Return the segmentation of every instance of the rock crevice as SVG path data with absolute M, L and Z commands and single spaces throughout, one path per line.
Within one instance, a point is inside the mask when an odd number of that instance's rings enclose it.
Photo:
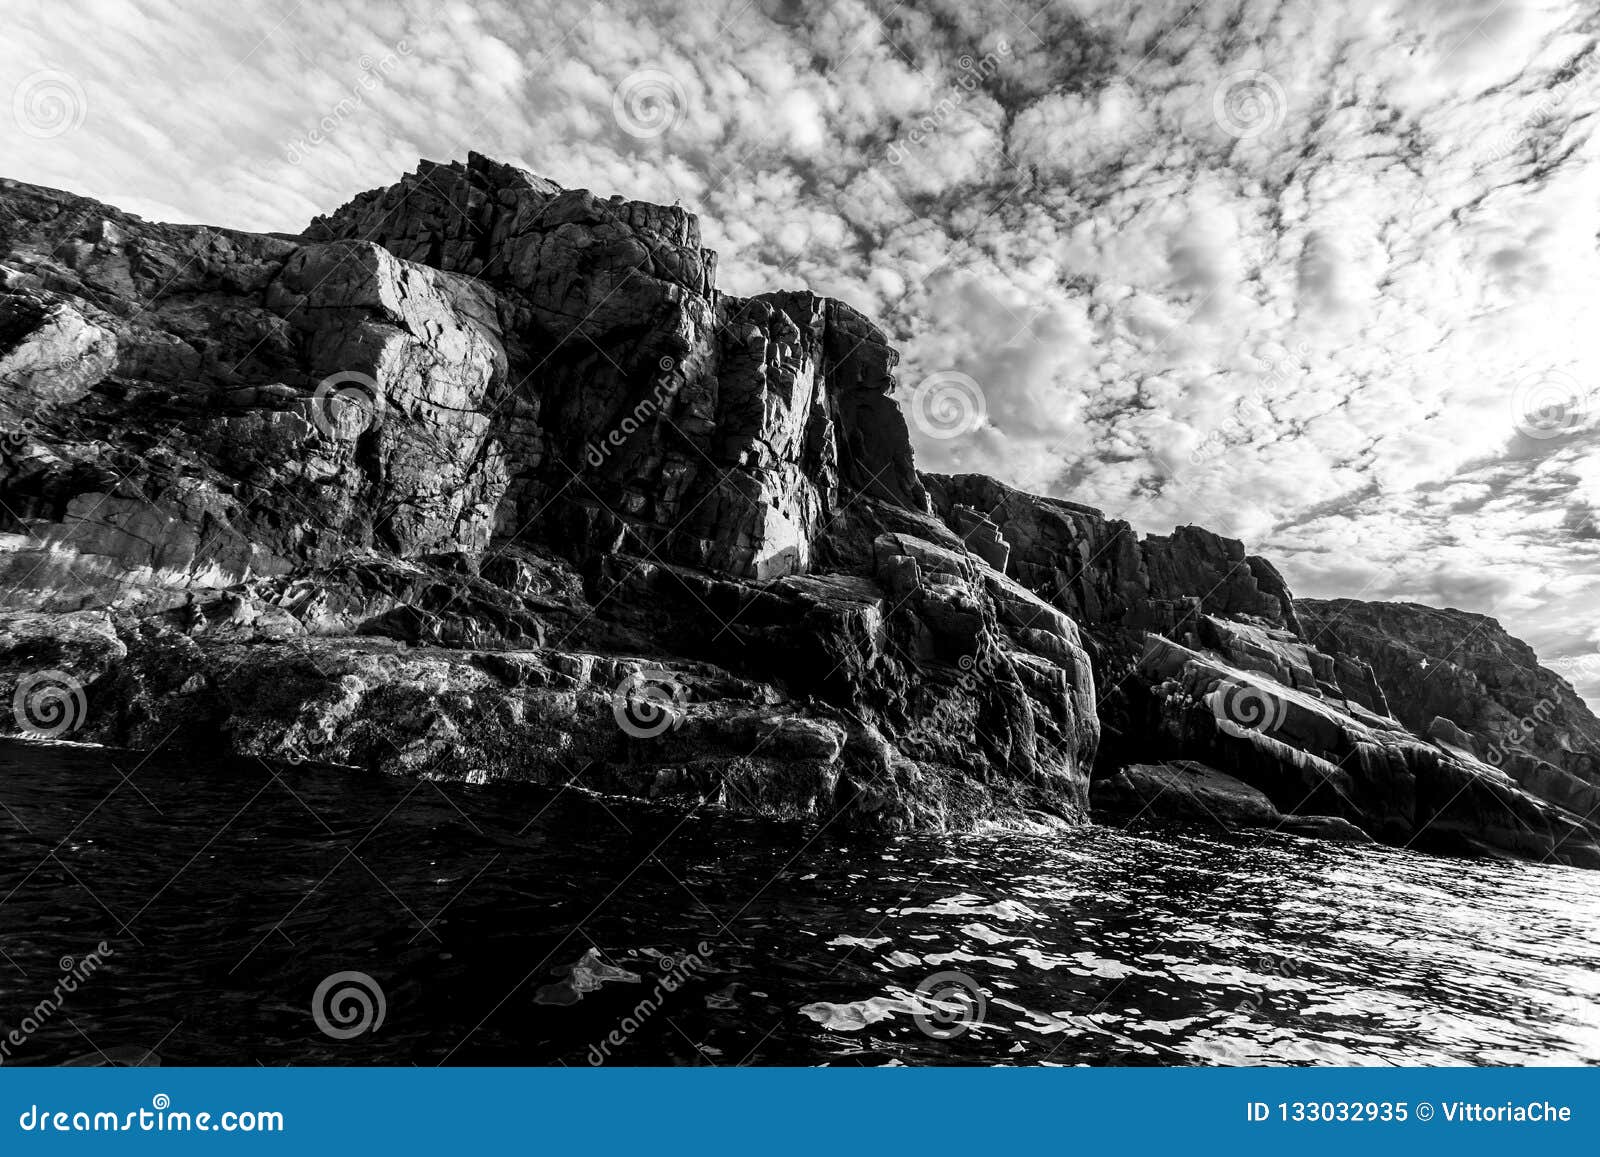
M 0 670 L 20 689 L 49 674 L 81 698 L 63 735 L 131 746 L 232 752 L 471 780 L 516 778 L 780 816 L 898 829 L 1083 822 L 1096 804 L 1189 779 L 1136 768 L 1194 765 L 1262 797 L 1287 830 L 1600 864 L 1587 791 L 1598 724 L 1572 710 L 1525 745 L 1529 767 L 1486 758 L 1539 680 L 1491 665 L 1420 696 L 1402 673 L 1403 629 L 1384 647 L 1353 631 L 1378 613 L 1296 601 L 1272 564 L 1197 526 L 1145 538 L 1085 505 L 1022 493 L 986 477 L 919 475 L 894 393 L 897 354 L 882 331 L 846 304 L 800 292 L 726 296 L 692 213 L 571 190 L 475 154 L 362 195 L 291 238 L 150 223 L 93 201 L 16 182 L 0 183 L 0 569 Z M 19 706 L 5 730 L 48 733 Z

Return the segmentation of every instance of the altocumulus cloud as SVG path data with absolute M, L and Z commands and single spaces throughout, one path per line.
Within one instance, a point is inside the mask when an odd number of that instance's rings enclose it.
M 153 216 L 284 231 L 427 158 L 487 152 L 570 184 L 688 205 L 700 213 L 731 292 L 802 286 L 845 298 L 878 317 L 902 344 L 905 399 L 929 374 L 964 373 L 983 390 L 982 421 L 958 438 L 917 435 L 926 467 L 978 471 L 1097 505 L 1150 531 L 1199 521 L 1276 557 L 1300 592 L 1419 599 L 1493 613 L 1600 694 L 1600 662 L 1574 663 L 1600 646 L 1597 427 L 1600 183 L 1593 133 L 1600 102 L 1599 14 L 1579 0 L 1246 0 L 1242 3 L 986 0 L 659 3 L 511 2 L 212 6 L 195 0 L 129 0 L 67 5 L 24 0 L 9 7 L 0 78 L 8 99 L 41 71 L 69 75 L 77 116 L 55 136 L 6 131 L 7 174 L 88 193 Z M 634 124 L 619 123 L 619 88 L 643 89 Z

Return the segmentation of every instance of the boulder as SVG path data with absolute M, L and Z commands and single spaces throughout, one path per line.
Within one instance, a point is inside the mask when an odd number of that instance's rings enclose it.
M 1182 761 L 1172 763 L 1131 765 L 1110 776 L 1095 780 L 1090 793 L 1096 820 L 1123 825 L 1141 821 L 1177 822 L 1232 831 L 1242 829 L 1268 829 L 1339 842 L 1373 842 L 1365 831 L 1339 816 L 1285 815 L 1265 794 L 1234 777 L 1198 763 Z
M 1113 816 L 1129 821 L 1140 819 L 1188 821 L 1227 829 L 1274 826 L 1281 818 L 1280 813 L 1265 794 L 1226 774 L 1200 764 L 1186 761 L 1170 763 L 1130 765 L 1112 776 L 1094 781 L 1091 797 L 1098 816 Z

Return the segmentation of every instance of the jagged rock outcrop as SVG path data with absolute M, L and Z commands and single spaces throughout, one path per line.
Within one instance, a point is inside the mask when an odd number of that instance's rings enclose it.
M 1284 815 L 1265 793 L 1203 764 L 1187 761 L 1163 764 L 1134 764 L 1095 781 L 1092 795 L 1097 812 L 1128 824 L 1166 821 L 1219 828 L 1223 830 L 1262 829 L 1353 842 L 1372 842 L 1370 836 L 1348 821 L 1332 816 Z
M 1156 708 L 1149 718 L 1151 747 L 1198 759 L 1261 790 L 1285 813 L 1343 817 L 1384 842 L 1449 851 L 1501 850 L 1536 858 L 1562 853 L 1590 866 L 1600 866 L 1592 851 L 1592 833 L 1578 816 L 1529 792 L 1502 772 L 1407 731 L 1400 723 L 1329 700 L 1309 690 L 1293 688 L 1228 662 L 1216 652 L 1194 651 L 1165 639 L 1151 636 L 1137 674 Z
M 821 528 L 856 493 L 923 510 L 927 502 L 914 469 L 904 419 L 888 395 L 897 356 L 880 330 L 844 303 L 791 292 L 741 300 L 715 292 L 715 256 L 700 246 L 698 222 L 689 212 L 574 191 L 475 155 L 464 165 L 429 165 L 387 190 L 365 194 L 309 227 L 307 238 L 339 245 L 376 243 L 406 261 L 493 286 L 499 322 L 522 374 L 495 433 L 516 468 L 498 506 L 496 532 L 567 534 L 583 551 L 600 544 L 760 579 L 806 571 Z
M 1478 754 L 1500 764 L 1519 750 L 1589 779 L 1600 778 L 1600 722 L 1565 679 L 1541 666 L 1533 649 L 1486 615 L 1405 603 L 1301 599 L 1296 601 L 1310 639 L 1324 652 L 1352 656 L 1368 663 L 1394 707 L 1394 715 L 1414 731 L 1427 732 L 1437 719 L 1446 720 L 1470 739 Z
M 1600 816 L 1600 722 L 1565 679 L 1541 666 L 1533 650 L 1489 616 L 1416 604 L 1307 599 L 1299 601 L 1307 630 L 1321 650 L 1367 663 L 1395 709 L 1395 716 L 1413 730 L 1505 772 L 1531 792 L 1586 817 Z
M 1293 599 L 1276 569 L 1234 542 L 1193 526 L 1146 538 L 1088 506 L 1019 492 L 985 476 L 926 476 L 933 507 L 959 532 L 979 521 L 1007 545 L 1007 573 L 1079 621 L 1093 663 L 1103 731 L 1096 767 L 1096 798 L 1109 818 L 1121 818 L 1137 795 L 1129 783 L 1128 768 L 1202 764 L 1259 792 L 1294 824 L 1313 831 L 1309 816 L 1332 817 L 1386 842 L 1452 852 L 1488 850 L 1600 866 L 1595 803 L 1589 784 L 1553 765 L 1463 748 L 1453 732 L 1432 720 L 1437 707 L 1460 702 L 1458 694 L 1414 700 L 1396 719 L 1390 704 L 1410 697 L 1416 685 L 1374 672 L 1392 670 L 1395 654 L 1355 646 L 1332 635 L 1323 604 Z M 1521 682 L 1502 672 L 1487 676 L 1500 685 L 1559 684 L 1519 642 Z M 1587 732 L 1571 727 L 1562 733 L 1575 753 L 1597 749 Z M 1505 649 L 1485 644 L 1486 670 L 1496 672 Z M 1142 774 L 1156 795 L 1176 781 Z
M 44 707 L 58 675 L 73 738 L 343 763 L 480 780 L 503 776 L 721 803 L 749 811 L 924 828 L 1039 817 L 1081 821 L 1098 728 L 1090 666 L 1072 620 L 997 573 L 932 516 L 891 391 L 896 355 L 879 330 L 845 304 L 794 292 L 740 300 L 720 294 L 694 218 L 681 210 L 596 198 L 473 155 L 466 164 L 431 165 L 316 222 L 300 239 L 151 224 L 92 201 L 12 182 L 0 189 L 0 339 L 5 618 L 0 624 L 0 667 Z M 23 696 L 6 729 L 42 731 Z M 114 653 L 55 642 L 108 636 Z
M 1246 555 L 1241 544 L 1197 527 L 1178 527 L 1171 536 L 1139 538 L 1125 522 L 1106 519 L 1098 510 L 1080 504 L 1028 494 L 981 475 L 925 475 L 929 491 L 939 513 L 956 525 L 960 506 L 976 512 L 995 525 L 1012 550 L 1008 572 L 1035 591 L 1048 592 L 1050 599 L 1084 625 L 1116 625 L 1167 632 L 1182 631 L 1199 613 L 1246 617 L 1299 633 L 1293 604 L 1282 578 L 1266 559 Z
M 295 237 L 154 224 L 78 196 L 0 182 L 0 670 L 12 693 L 3 729 L 125 745 L 341 764 L 477 781 L 508 777 L 796 818 L 907 829 L 1086 819 L 1093 773 L 1102 799 L 1165 779 L 1138 766 L 1198 762 L 1269 800 L 1279 826 L 1340 836 L 1343 821 L 1390 842 L 1600 864 L 1600 851 L 1569 787 L 1489 767 L 1451 728 L 1390 718 L 1395 689 L 1356 646 L 1320 644 L 1272 564 L 1196 526 L 1144 538 L 1086 506 L 1020 493 L 983 476 L 919 476 L 893 391 L 896 354 L 881 331 L 846 304 L 801 293 L 723 296 L 694 217 L 683 210 L 593 196 L 475 155 L 360 196 Z M 1272 718 L 1269 728 L 1224 706 L 1242 695 Z

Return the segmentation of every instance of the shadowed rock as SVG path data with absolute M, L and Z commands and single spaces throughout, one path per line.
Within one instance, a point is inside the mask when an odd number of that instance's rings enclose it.
M 900 829 L 1082 822 L 1095 773 L 1108 800 L 1159 773 L 1135 769 L 1197 760 L 1237 811 L 1258 792 L 1283 828 L 1347 838 L 1350 824 L 1396 843 L 1588 863 L 1600 858 L 1583 771 L 1598 733 L 1574 722 L 1536 730 L 1529 767 L 1495 768 L 1484 744 L 1508 734 L 1458 693 L 1437 704 L 1398 674 L 1391 654 L 1305 620 L 1273 565 L 1196 526 L 1144 538 L 1087 506 L 1023 493 L 981 476 L 919 476 L 894 392 L 897 355 L 882 331 L 847 304 L 801 292 L 725 296 L 691 213 L 571 190 L 475 154 L 359 196 L 294 237 L 151 223 L 82 197 L 9 181 L 0 186 L 0 675 L 17 688 L 59 677 L 78 738 L 136 747 L 241 753 L 477 781 L 515 778 L 791 818 Z M 41 730 L 17 710 L 5 730 Z
M 573 191 L 475 155 L 466 164 L 426 165 L 394 187 L 362 195 L 293 239 L 151 223 L 80 197 L 10 182 L 0 192 L 0 335 L 4 578 L 12 628 L 0 635 L 0 668 L 16 679 L 46 667 L 81 683 L 87 710 L 76 736 L 134 746 L 233 751 L 481 781 L 511 776 L 794 817 L 922 828 L 1083 817 L 1097 730 L 1090 665 L 1069 619 L 997 575 L 932 516 L 892 391 L 896 355 L 880 330 L 847 305 L 803 293 L 725 297 L 690 213 Z

